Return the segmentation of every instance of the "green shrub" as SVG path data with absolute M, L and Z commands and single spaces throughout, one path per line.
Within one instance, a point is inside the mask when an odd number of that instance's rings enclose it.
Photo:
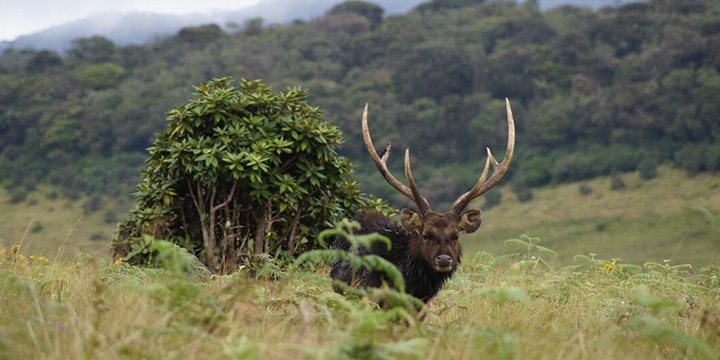
M 611 182 L 610 189 L 613 190 L 617 190 L 624 189 L 626 186 L 620 174 L 613 174 L 611 178 Z
M 553 180 L 561 182 L 583 180 L 610 174 L 614 172 L 627 172 L 636 170 L 640 162 L 647 157 L 646 153 L 638 150 L 626 145 L 612 145 L 604 148 L 586 152 L 581 151 L 577 151 L 558 158 L 551 171 Z
M 23 189 L 19 188 L 15 188 L 10 191 L 10 203 L 15 204 L 17 204 L 26 200 L 27 196 L 27 192 Z
M 109 224 L 114 223 L 118 221 L 116 211 L 112 209 L 108 209 L 104 212 L 103 217 L 103 221 L 107 224 Z
M 532 189 L 528 186 L 521 184 L 516 184 L 513 184 L 513 190 L 516 195 L 517 195 L 518 201 L 523 202 L 528 202 L 532 200 L 533 196 Z
M 39 221 L 38 221 L 32 226 L 31 231 L 33 233 L 37 233 L 42 231 L 43 230 L 43 226 L 41 222 Z
M 720 150 L 717 144 L 699 143 L 692 143 L 684 146 L 674 154 L 675 165 L 687 171 L 690 175 L 694 175 L 702 171 L 708 171 L 715 172 L 720 170 Z
M 578 189 L 580 194 L 584 196 L 591 194 L 593 189 L 589 185 L 585 183 L 581 183 Z
M 96 194 L 91 196 L 88 200 L 83 203 L 82 207 L 85 215 L 88 215 L 97 211 L 101 209 L 103 204 L 103 199 L 100 195 Z
M 111 63 L 102 63 L 100 64 L 96 64 L 90 65 L 80 70 L 77 76 L 80 81 L 87 86 L 94 89 L 104 89 L 114 87 L 118 84 L 125 74 L 124 69 L 118 65 Z
M 690 175 L 694 175 L 699 172 L 701 167 L 701 163 L 700 156 L 693 143 L 683 148 L 674 154 L 674 159 L 675 165 L 687 171 Z
M 239 87 L 232 86 L 230 77 L 213 80 L 196 88 L 197 98 L 168 112 L 168 126 L 149 149 L 150 155 L 136 194 L 137 205 L 119 225 L 119 237 L 113 242 L 114 252 L 134 264 L 147 263 L 152 255 L 150 238 L 164 239 L 181 246 L 200 258 L 212 272 L 230 272 L 238 264 L 258 255 L 290 256 L 318 247 L 317 234 L 323 229 L 333 227 L 337 220 L 355 213 L 365 203 L 355 182 L 351 162 L 336 154 L 336 149 L 343 140 L 340 130 L 324 121 L 320 110 L 307 104 L 306 90 L 294 88 L 278 93 L 259 81 L 240 81 Z
M 644 180 L 649 180 L 654 178 L 658 175 L 657 168 L 657 163 L 651 159 L 647 158 L 641 162 L 639 166 L 640 178 Z

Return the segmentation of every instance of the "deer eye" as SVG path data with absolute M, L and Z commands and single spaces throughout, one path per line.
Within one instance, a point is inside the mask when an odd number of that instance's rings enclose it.
M 426 242 L 430 242 L 431 240 L 430 236 L 426 234 L 423 234 L 423 240 Z

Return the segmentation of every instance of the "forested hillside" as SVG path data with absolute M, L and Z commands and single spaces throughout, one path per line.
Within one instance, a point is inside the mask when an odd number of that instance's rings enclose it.
M 720 170 L 720 7 L 720 2 L 709 0 L 657 0 L 598 10 L 567 6 L 540 12 L 535 1 L 436 0 L 421 5 L 406 15 L 383 17 L 383 9 L 368 2 L 348 2 L 313 21 L 267 26 L 258 19 L 229 34 L 216 25 L 185 28 L 175 36 L 143 46 L 119 47 L 101 36 L 76 40 L 67 54 L 30 50 L 7 50 L 0 58 L 0 185 L 11 190 L 13 200 L 22 201 L 24 193 L 43 181 L 59 185 L 70 198 L 82 193 L 125 197 L 132 192 L 153 137 L 166 126 L 165 113 L 192 97 L 192 87 L 215 77 L 260 78 L 280 90 L 287 86 L 301 86 L 310 90 L 310 103 L 324 109 L 326 118 L 342 128 L 346 142 L 339 151 L 357 163 L 364 192 L 391 195 L 379 181 L 363 147 L 359 124 L 362 107 L 369 101 L 371 129 L 377 146 L 391 140 L 398 153 L 390 159 L 400 174 L 400 149 L 411 146 L 420 188 L 430 201 L 451 201 L 476 181 L 488 146 L 500 157 L 507 137 L 503 98 L 511 99 L 518 127 L 516 158 L 505 182 L 520 190 L 551 183 L 586 179 L 617 172 L 640 170 L 651 176 L 658 163 L 670 162 L 693 173 Z

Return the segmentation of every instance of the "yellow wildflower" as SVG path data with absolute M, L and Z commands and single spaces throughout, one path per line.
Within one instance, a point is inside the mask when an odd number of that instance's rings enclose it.
M 624 269 L 623 267 L 619 266 L 619 259 L 612 259 L 614 260 L 610 263 L 605 263 L 602 268 L 602 270 L 606 272 L 616 274 L 621 273 L 625 270 Z

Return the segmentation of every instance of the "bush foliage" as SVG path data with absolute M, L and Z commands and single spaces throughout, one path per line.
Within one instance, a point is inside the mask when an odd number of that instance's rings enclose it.
M 364 201 L 353 178 L 352 164 L 346 158 L 337 155 L 336 149 L 343 139 L 339 129 L 324 121 L 320 110 L 308 104 L 306 90 L 296 88 L 277 93 L 262 82 L 241 80 L 236 87 L 230 77 L 213 80 L 196 88 L 198 98 L 169 112 L 167 128 L 149 149 L 150 155 L 136 196 L 138 204 L 120 224 L 119 235 L 113 244 L 117 256 L 122 256 L 131 263 L 147 263 L 152 257 L 152 238 L 165 239 L 198 255 L 211 271 L 229 272 L 239 263 L 255 255 L 266 254 L 290 256 L 317 246 L 316 233 L 325 228 L 332 227 L 337 219 L 352 214 L 362 206 Z

